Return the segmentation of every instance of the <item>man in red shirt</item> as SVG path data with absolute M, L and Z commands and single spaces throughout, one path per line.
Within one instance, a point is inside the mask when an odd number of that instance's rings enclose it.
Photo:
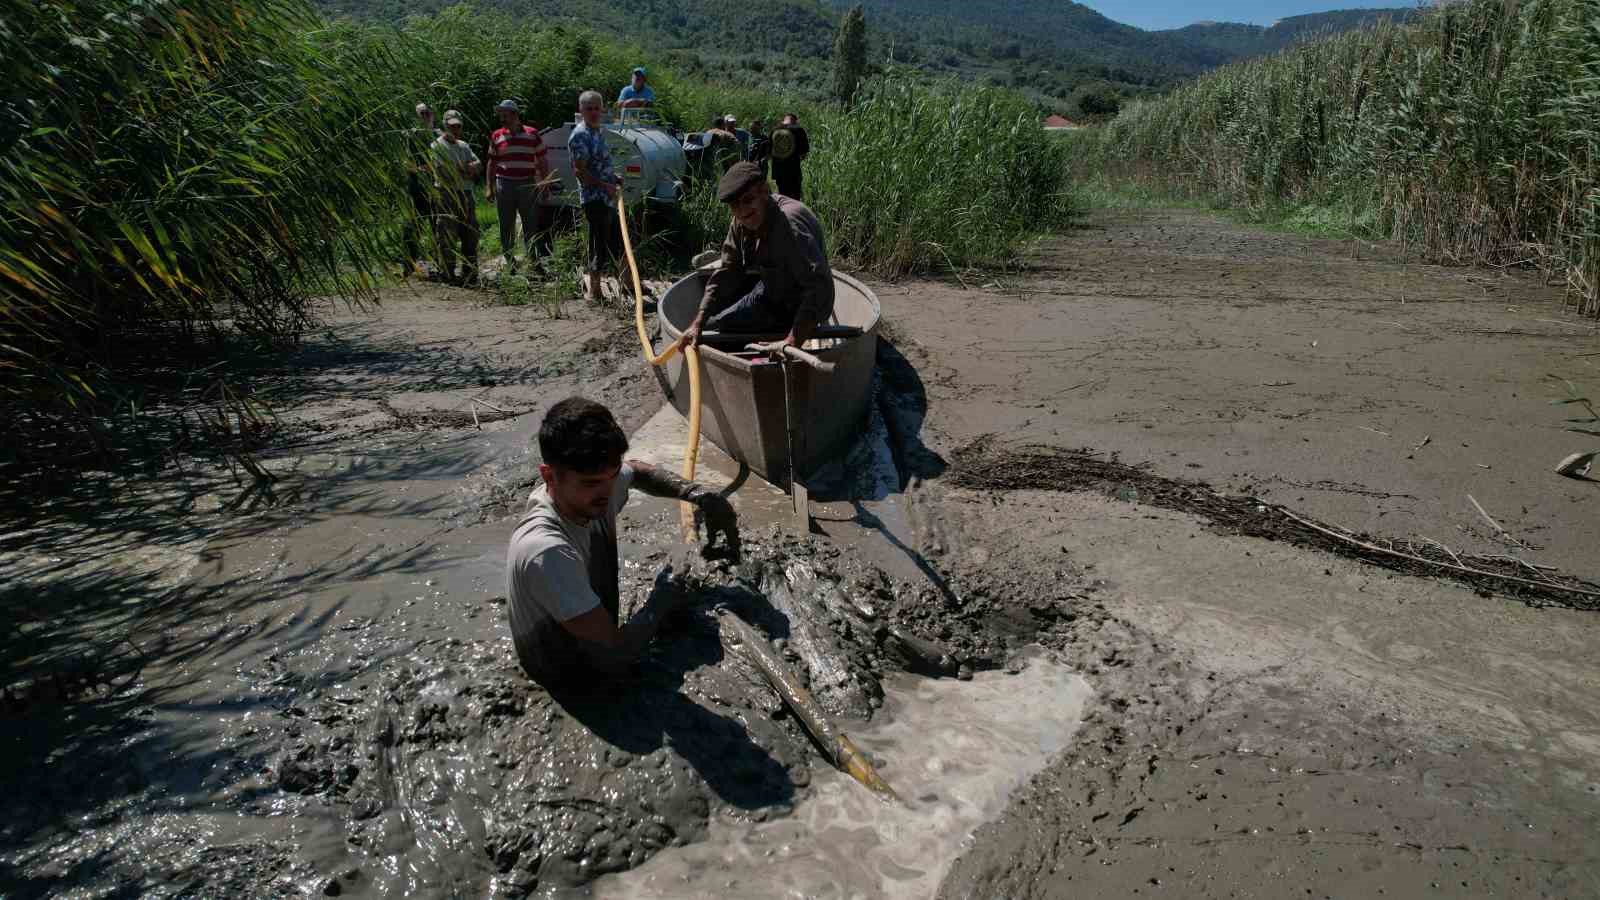
M 485 196 L 496 204 L 501 242 L 508 272 L 515 272 L 515 222 L 521 218 L 522 236 L 529 256 L 536 261 L 550 250 L 549 211 L 538 202 L 548 193 L 549 168 L 546 149 L 536 128 L 523 124 L 516 102 L 507 98 L 496 106 L 502 127 L 491 133 L 487 155 L 490 163 Z

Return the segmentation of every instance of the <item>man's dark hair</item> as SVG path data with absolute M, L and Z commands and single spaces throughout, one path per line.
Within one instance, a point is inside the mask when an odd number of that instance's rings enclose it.
M 609 410 L 598 402 L 575 396 L 561 401 L 548 411 L 541 423 L 538 440 L 543 462 L 585 473 L 602 471 L 620 465 L 628 447 L 628 439 Z

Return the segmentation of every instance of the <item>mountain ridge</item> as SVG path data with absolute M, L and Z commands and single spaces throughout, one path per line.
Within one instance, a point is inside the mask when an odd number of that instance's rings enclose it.
M 1280 51 L 1311 35 L 1358 27 L 1383 18 L 1411 17 L 1414 9 L 1338 10 L 1287 17 L 1271 26 L 1197 23 L 1177 29 L 1148 31 L 1115 21 L 1073 0 L 858 0 L 866 11 L 872 65 L 910 67 L 935 75 L 990 82 L 1016 88 L 1048 110 L 1079 118 L 1112 114 L 1126 98 L 1151 95 L 1226 63 Z M 828 59 L 839 19 L 857 0 L 508 0 L 476 0 L 480 8 L 584 27 L 653 48 L 675 67 L 711 80 L 819 98 L 827 92 Z M 438 13 L 455 0 L 312 0 L 327 14 L 396 21 L 413 14 Z

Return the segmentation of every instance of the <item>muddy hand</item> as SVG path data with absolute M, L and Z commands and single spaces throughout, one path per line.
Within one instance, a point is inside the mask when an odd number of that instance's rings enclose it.
M 696 504 L 703 516 L 707 541 L 705 550 L 708 554 L 715 545 L 718 534 L 723 535 L 723 545 L 733 560 L 738 561 L 740 549 L 740 541 L 738 528 L 737 515 L 727 498 L 715 492 L 707 492 L 696 498 Z

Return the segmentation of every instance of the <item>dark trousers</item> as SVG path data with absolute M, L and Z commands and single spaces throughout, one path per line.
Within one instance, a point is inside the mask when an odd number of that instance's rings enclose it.
M 792 169 L 783 168 L 773 165 L 773 177 L 777 185 L 777 193 L 798 200 L 803 200 L 802 193 L 802 173 L 797 167 Z
M 427 188 L 415 173 L 410 173 L 408 180 L 408 191 L 414 213 L 407 218 L 403 226 L 402 237 L 406 265 L 415 265 L 422 257 L 421 241 L 426 233 L 432 230 L 433 214 L 433 205 Z
M 623 254 L 620 226 L 615 209 L 601 201 L 591 201 L 583 204 L 583 210 L 588 226 L 588 242 L 589 250 L 586 271 L 590 273 L 603 272 L 609 268 L 612 260 L 619 259 Z
M 502 250 L 508 260 L 514 259 L 516 222 L 520 219 L 523 242 L 530 257 L 535 258 L 548 255 L 551 250 L 551 215 L 549 209 L 538 204 L 538 192 L 531 179 L 516 179 L 497 178 L 495 183 L 497 212 Z
M 462 273 L 463 278 L 476 278 L 479 269 L 478 258 L 479 228 L 476 216 L 476 206 L 473 192 L 470 188 L 463 190 L 441 190 L 435 217 L 435 231 L 439 244 L 439 263 L 446 277 L 455 277 L 456 240 L 460 241 L 460 251 L 466 263 Z
M 793 326 L 796 311 L 793 305 L 783 303 L 767 296 L 764 282 L 758 276 L 748 275 L 744 285 L 746 292 L 727 308 L 708 317 L 704 326 L 706 330 L 733 333 L 760 334 L 787 334 Z

